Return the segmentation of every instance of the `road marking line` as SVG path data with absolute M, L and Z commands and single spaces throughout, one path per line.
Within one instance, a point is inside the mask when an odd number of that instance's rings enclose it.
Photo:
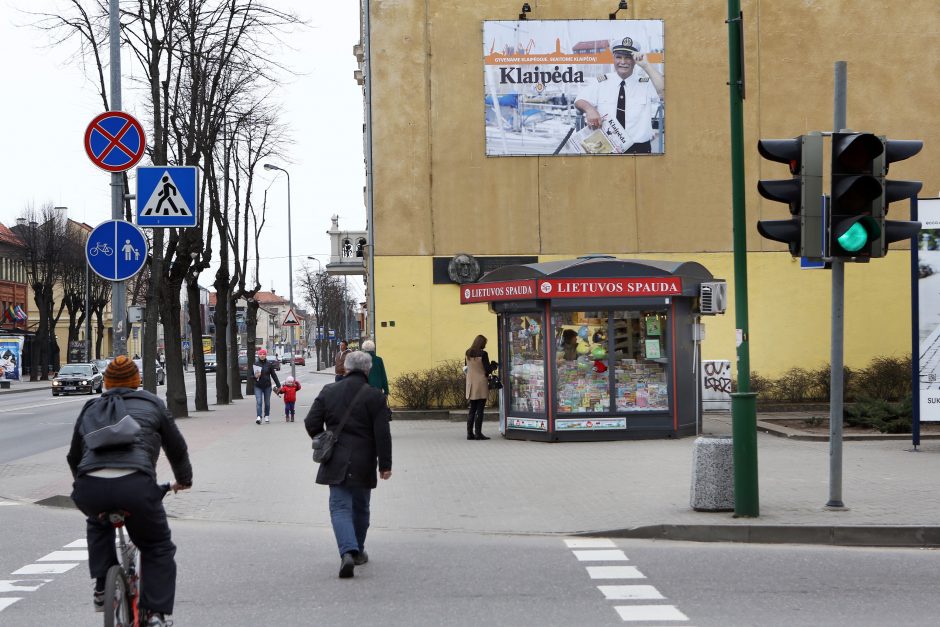
M 623 621 L 687 621 L 690 619 L 680 611 L 674 605 L 638 605 L 636 606 L 615 606 L 615 609 L 618 613 Z
M 635 566 L 588 566 L 586 568 L 591 579 L 644 579 L 646 578 Z
M 74 550 L 72 551 L 55 551 L 38 559 L 37 562 L 54 562 L 59 561 L 63 562 L 72 560 L 79 561 L 88 561 L 88 550 Z
M 10 506 L 17 505 L 20 503 L 12 501 L 0 500 L 0 506 Z
M 617 549 L 615 550 L 574 550 L 573 553 L 579 561 L 629 561 L 627 557 L 622 550 Z
M 0 580 L 0 593 L 13 592 L 30 592 L 38 590 L 44 584 L 54 580 L 50 579 L 32 580 L 25 579 L 21 580 Z M 36 584 L 34 585 L 25 585 L 27 584 Z
M 597 586 L 600 591 L 604 594 L 607 600 L 647 600 L 662 599 L 666 598 L 652 585 L 620 585 L 618 586 Z
M 64 546 L 63 548 L 87 548 L 87 539 L 83 538 L 75 541 Z
M 565 542 L 568 547 L 572 549 L 581 548 L 616 548 L 615 544 L 611 539 L 591 538 L 577 538 L 573 539 L 566 539 Z
M 60 574 L 64 573 L 78 565 L 77 561 L 72 563 L 54 563 L 32 564 L 23 567 L 18 570 L 11 573 L 13 575 L 27 575 L 50 574 Z
M 2 611 L 22 598 L 18 597 L 9 597 L 7 598 L 0 598 L 0 611 Z

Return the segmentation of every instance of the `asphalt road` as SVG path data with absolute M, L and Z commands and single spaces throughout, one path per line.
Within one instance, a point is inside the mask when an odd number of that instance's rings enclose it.
M 584 540 L 544 535 L 506 535 L 380 530 L 369 533 L 370 561 L 350 580 L 337 579 L 338 559 L 330 529 L 315 526 L 179 521 L 171 522 L 178 549 L 179 581 L 175 614 L 176 625 L 343 625 L 395 627 L 422 625 L 595 626 L 614 625 L 780 626 L 823 625 L 935 625 L 940 599 L 935 593 L 939 553 L 927 550 L 677 543 L 635 540 L 612 540 L 610 548 L 578 548 L 567 544 Z M 84 526 L 78 511 L 23 504 L 0 507 L 0 522 L 6 541 L 0 559 L 0 623 L 9 627 L 62 624 L 92 625 L 101 623 L 90 604 L 91 584 L 84 559 L 42 559 L 82 538 Z M 27 575 L 8 574 L 53 563 L 64 564 L 65 572 Z M 610 568 L 619 568 L 622 579 L 609 579 Z M 186 499 L 185 493 L 167 498 Z

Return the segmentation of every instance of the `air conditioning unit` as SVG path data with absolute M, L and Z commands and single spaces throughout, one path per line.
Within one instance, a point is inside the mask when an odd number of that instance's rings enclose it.
M 699 303 L 699 307 L 701 315 L 715 315 L 725 313 L 727 305 L 727 283 L 723 281 L 719 282 L 704 282 L 700 284 Z

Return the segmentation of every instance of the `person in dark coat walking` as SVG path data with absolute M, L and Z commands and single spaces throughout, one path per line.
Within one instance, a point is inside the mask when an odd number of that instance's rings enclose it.
M 383 393 L 368 384 L 368 374 L 371 367 L 371 356 L 362 351 L 352 351 L 345 358 L 346 374 L 341 380 L 325 386 L 315 400 L 303 424 L 311 438 L 328 429 L 336 433 L 345 416 L 345 422 L 333 450 L 331 458 L 320 466 L 315 483 L 330 486 L 329 504 L 333 529 L 341 559 L 339 578 L 353 577 L 355 566 L 365 564 L 369 559 L 364 547 L 370 520 L 370 506 L 371 492 L 377 485 L 377 473 L 385 481 L 392 475 L 392 445 L 389 425 L 390 411 Z
M 173 613 L 176 578 L 175 548 L 162 501 L 164 491 L 157 485 L 155 468 L 161 448 L 165 451 L 175 478 L 174 491 L 191 487 L 193 476 L 186 443 L 162 400 L 148 391 L 140 390 L 140 374 L 135 362 L 120 354 L 111 362 L 103 374 L 107 391 L 100 397 L 86 403 L 76 422 L 67 461 L 74 478 L 72 499 L 87 518 L 87 542 L 90 574 L 95 580 L 94 604 L 96 611 L 105 611 L 104 587 L 108 569 L 118 563 L 115 547 L 115 530 L 108 520 L 99 520 L 98 515 L 104 511 L 123 510 L 129 513 L 124 521 L 132 542 L 140 549 L 142 571 L 146 573 L 146 582 L 141 588 L 140 607 L 147 625 L 164 625 L 165 616 Z M 84 436 L 90 433 L 98 433 L 128 416 L 140 427 L 131 444 L 97 442 Z

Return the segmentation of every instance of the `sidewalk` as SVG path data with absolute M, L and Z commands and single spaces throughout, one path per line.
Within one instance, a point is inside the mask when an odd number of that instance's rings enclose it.
M 843 446 L 843 512 L 825 509 L 829 493 L 829 444 L 758 433 L 759 517 L 735 519 L 731 513 L 696 512 L 690 508 L 693 439 L 544 444 L 499 438 L 495 421 L 484 424 L 491 441 L 466 441 L 462 423 L 445 420 L 396 420 L 391 424 L 394 443 L 393 477 L 373 492 L 373 528 L 422 532 L 460 531 L 505 534 L 579 534 L 693 540 L 920 546 L 940 546 L 940 499 L 933 480 L 940 475 L 940 440 L 924 440 L 918 452 L 910 452 L 910 440 L 846 441 Z M 183 519 L 330 526 L 326 487 L 314 485 L 317 466 L 311 461 L 309 441 L 301 421 L 320 387 L 332 379 L 308 369 L 298 404 L 298 423 L 284 423 L 279 401 L 274 402 L 271 424 L 255 425 L 253 399 L 240 400 L 178 421 L 189 443 L 195 474 L 194 490 L 166 499 L 169 514 Z M 0 466 L 0 497 L 32 502 L 70 493 L 71 478 L 64 462 L 64 449 L 59 449 Z M 730 434 L 730 415 L 708 415 L 705 421 L 705 434 Z M 172 477 L 161 457 L 160 479 Z

